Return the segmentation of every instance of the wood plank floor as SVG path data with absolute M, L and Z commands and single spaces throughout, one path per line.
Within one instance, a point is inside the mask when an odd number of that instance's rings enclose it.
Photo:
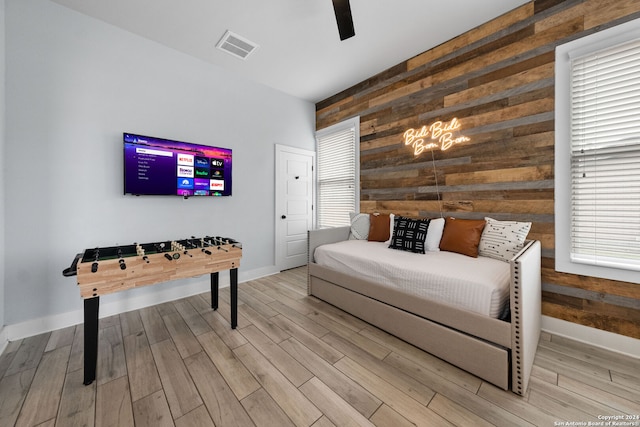
M 219 311 L 210 310 L 210 295 L 203 294 L 102 319 L 100 323 L 97 381 L 88 386 L 82 386 L 83 330 L 82 324 L 10 343 L 0 358 L 0 426 L 279 426 L 357 426 L 368 425 L 402 427 L 414 425 L 505 426 L 529 426 L 586 425 L 602 421 L 604 416 L 617 416 L 628 425 L 640 425 L 640 361 L 544 333 L 540 344 L 529 389 L 524 398 L 501 390 L 319 300 L 306 296 L 306 268 L 299 268 L 239 285 L 239 327 L 231 331 L 229 324 L 228 290 L 221 290 Z

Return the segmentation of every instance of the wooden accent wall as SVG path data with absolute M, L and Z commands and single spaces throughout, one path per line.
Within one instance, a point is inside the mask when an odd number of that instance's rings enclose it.
M 576 323 L 640 339 L 640 285 L 555 272 L 554 264 L 554 50 L 557 45 L 636 18 L 640 18 L 640 0 L 535 0 L 316 104 L 316 126 L 320 129 L 357 115 L 361 117 L 360 146 L 361 211 L 376 211 L 419 217 L 450 215 L 463 218 L 481 218 L 488 216 L 501 220 L 525 220 L 533 223 L 529 238 L 541 240 L 543 249 L 543 314 Z M 437 120 L 448 121 L 457 116 L 462 125 L 461 133 L 471 138 L 469 142 L 458 144 L 444 152 L 436 150 L 414 157 L 413 150 L 402 141 L 406 128 L 418 128 Z

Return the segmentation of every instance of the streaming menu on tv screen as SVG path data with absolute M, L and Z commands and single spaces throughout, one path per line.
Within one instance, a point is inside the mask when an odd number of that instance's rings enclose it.
M 232 151 L 228 149 L 181 142 L 124 133 L 125 193 L 129 194 L 144 195 L 214 196 L 226 196 L 231 195 L 231 167 Z

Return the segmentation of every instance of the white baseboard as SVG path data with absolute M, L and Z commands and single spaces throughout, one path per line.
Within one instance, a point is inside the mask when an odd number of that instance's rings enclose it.
M 0 326 L 0 355 L 3 355 L 2 354 L 6 348 L 9 342 L 8 336 L 7 333 L 7 328 L 4 326 Z
M 166 302 L 171 301 L 210 291 L 210 282 L 207 274 L 198 280 L 189 280 L 187 284 L 147 293 L 141 296 L 105 303 L 101 302 L 99 310 L 99 317 L 102 318 Z M 30 320 L 6 326 L 0 330 L 0 350 L 3 350 L 8 342 L 83 323 L 84 319 L 83 309 Z M 239 271 L 237 282 L 241 283 L 278 273 L 279 271 L 274 265 L 249 271 Z M 229 286 L 229 272 L 221 272 L 220 276 L 219 287 L 224 288 Z
M 597 347 L 636 358 L 640 358 L 640 340 L 633 338 L 589 327 L 543 315 L 541 327 L 543 331 Z

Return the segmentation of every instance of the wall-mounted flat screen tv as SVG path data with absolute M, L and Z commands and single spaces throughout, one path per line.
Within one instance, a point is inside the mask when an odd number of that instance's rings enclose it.
M 230 149 L 196 144 L 127 133 L 123 133 L 124 151 L 124 193 L 135 195 L 174 195 L 186 197 L 197 196 L 230 196 L 232 192 L 232 150 Z

